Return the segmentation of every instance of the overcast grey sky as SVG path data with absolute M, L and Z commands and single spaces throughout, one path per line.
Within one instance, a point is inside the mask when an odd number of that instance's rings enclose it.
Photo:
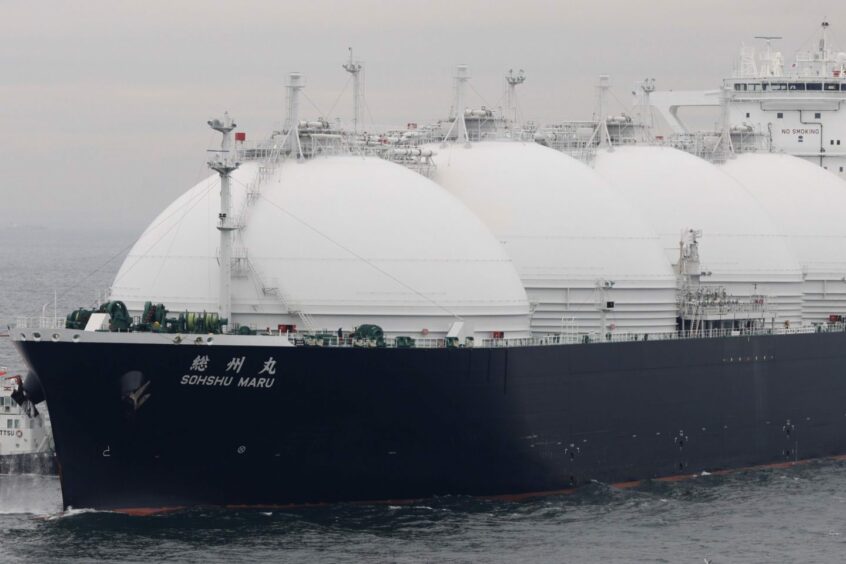
M 457 63 L 469 64 L 474 92 L 469 101 L 472 105 L 501 103 L 504 71 L 524 67 L 529 78 L 518 93 L 523 116 L 540 122 L 591 117 L 597 74 L 611 74 L 616 99 L 629 105 L 633 83 L 644 77 L 656 77 L 659 89 L 712 88 L 730 72 L 740 43 L 762 34 L 783 35 L 780 46 L 787 58 L 816 38 L 821 18 L 829 19 L 835 45 L 846 51 L 846 2 L 830 0 L 674 0 L 545 0 L 285 1 L 150 0 L 0 1 L 0 61 L 0 112 L 5 138 L 0 158 L 0 224 L 80 223 L 142 230 L 160 209 L 207 174 L 204 150 L 218 140 L 204 122 L 227 108 L 251 138 L 262 137 L 283 119 L 285 75 L 296 70 L 306 74 L 308 102 L 303 103 L 306 118 L 330 111 L 349 76 L 340 68 L 350 45 L 366 66 L 366 120 L 379 124 L 424 122 L 445 116 L 450 104 L 452 70 Z M 351 117 L 349 89 L 330 116 Z M 625 109 L 615 102 L 612 111 Z

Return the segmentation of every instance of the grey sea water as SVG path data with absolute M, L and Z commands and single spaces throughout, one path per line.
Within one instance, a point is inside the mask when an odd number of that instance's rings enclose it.
M 569 495 L 516 503 L 486 501 L 459 497 L 436 498 L 408 506 L 364 506 L 348 504 L 275 512 L 202 509 L 148 517 L 134 517 L 79 509 L 62 513 L 58 478 L 38 476 L 0 476 L 0 562 L 178 561 L 183 562 L 500 562 L 635 563 L 640 562 L 695 563 L 846 562 L 846 462 L 820 461 L 784 469 L 764 469 L 670 483 L 647 483 L 634 490 L 619 490 L 597 483 Z M 67 231 L 56 229 L 0 229 L 0 329 L 20 314 L 52 313 L 54 289 L 59 313 L 94 302 L 98 290 L 108 286 L 136 233 Z M 0 338 L 0 363 L 15 371 L 25 368 L 7 338 Z

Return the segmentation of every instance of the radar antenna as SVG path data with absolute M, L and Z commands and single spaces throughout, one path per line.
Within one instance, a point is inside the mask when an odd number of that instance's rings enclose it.
M 220 203 L 219 222 L 217 228 L 220 232 L 220 245 L 219 268 L 220 279 L 219 286 L 219 316 L 221 326 L 228 325 L 231 314 L 232 231 L 238 228 L 231 219 L 231 195 L 230 174 L 239 167 L 240 163 L 237 159 L 237 151 L 232 151 L 232 132 L 236 125 L 226 111 L 222 119 L 212 119 L 207 122 L 210 127 L 222 134 L 221 146 L 219 150 L 208 150 L 212 157 L 208 162 L 208 166 L 220 175 Z
M 349 61 L 341 66 L 343 69 L 352 75 L 353 83 L 353 130 L 356 135 L 358 132 L 358 127 L 360 116 L 360 97 L 361 93 L 360 76 L 363 66 L 358 62 L 354 61 L 353 56 L 353 49 L 349 46 Z
M 761 35 L 757 36 L 754 36 L 754 39 L 763 40 L 766 42 L 766 51 L 764 56 L 765 68 L 761 69 L 760 76 L 781 76 L 782 72 L 781 65 L 781 56 L 779 52 L 773 53 L 772 48 L 772 43 L 773 41 L 782 39 L 782 36 L 768 35 Z

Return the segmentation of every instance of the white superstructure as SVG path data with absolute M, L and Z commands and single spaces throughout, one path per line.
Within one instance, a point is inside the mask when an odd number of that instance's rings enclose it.
M 698 271 L 691 273 L 704 288 L 725 289 L 728 301 L 735 299 L 754 304 L 761 299 L 767 322 L 796 324 L 801 321 L 802 299 L 802 270 L 790 247 L 788 239 L 746 189 L 716 165 L 674 148 L 649 146 L 624 146 L 597 150 L 595 168 L 633 208 L 640 211 L 659 237 L 667 258 L 674 264 L 683 266 L 686 260 L 693 258 Z M 711 321 L 730 321 L 735 312 Z M 688 240 L 687 234 L 693 234 L 693 240 Z
M 746 153 L 727 160 L 721 168 L 750 191 L 775 222 L 782 233 L 786 234 L 803 271 L 803 302 L 802 315 L 804 323 L 817 323 L 830 321 L 830 316 L 846 314 L 846 223 L 843 219 L 843 212 L 846 208 L 846 182 L 803 160 L 789 155 Z
M 830 46 L 828 22 L 822 22 L 820 35 L 814 49 L 798 53 L 792 63 L 785 63 L 782 53 L 773 49 L 771 43 L 778 37 L 763 37 L 767 47 L 760 52 L 751 47 L 743 47 L 733 76 L 722 81 L 727 94 L 730 126 L 738 133 L 744 132 L 765 149 L 801 157 L 846 179 L 846 70 L 846 52 L 838 52 Z M 721 91 L 717 89 L 708 91 L 657 91 L 649 93 L 649 104 L 658 110 L 676 134 L 690 134 L 692 129 L 679 115 L 680 108 L 720 106 Z
M 0 456 L 9 455 L 47 452 L 52 449 L 52 441 L 49 429 L 49 423 L 44 414 L 40 413 L 34 417 L 29 417 L 17 403 L 12 399 L 11 394 L 14 389 L 14 380 L 6 378 L 4 369 L 0 368 Z
M 566 332 L 606 334 L 610 332 L 652 333 L 673 331 L 676 327 L 675 277 L 654 233 L 593 170 L 571 157 L 536 144 L 510 141 L 483 141 L 472 145 L 452 144 L 433 148 L 435 168 L 432 178 L 462 200 L 494 233 L 514 261 L 533 307 L 532 330 L 537 335 Z

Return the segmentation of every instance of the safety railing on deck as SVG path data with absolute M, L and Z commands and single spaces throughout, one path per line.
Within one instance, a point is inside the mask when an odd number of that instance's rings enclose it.
M 51 317 L 20 317 L 16 318 L 15 328 L 22 329 L 65 329 L 66 319 L 62 317 Z
M 531 337 L 494 339 L 448 339 L 444 337 L 411 338 L 398 336 L 381 339 L 359 339 L 346 331 L 340 336 L 330 332 L 300 332 L 284 333 L 293 344 L 299 346 L 342 347 L 430 348 L 467 347 L 495 348 L 589 344 L 719 338 L 731 338 L 770 335 L 786 335 L 846 332 L 846 324 L 838 322 L 796 327 L 779 327 L 743 329 L 723 329 L 645 333 L 627 333 L 609 332 L 603 335 L 596 333 L 565 333 Z M 15 327 L 19 329 L 61 329 L 65 327 L 65 319 L 58 317 L 18 317 Z M 260 331 L 256 334 L 277 336 L 284 334 L 274 330 L 268 332 Z
M 846 331 L 846 326 L 842 323 L 832 323 L 798 327 L 761 328 L 737 330 L 729 329 L 663 332 L 659 333 L 608 333 L 603 336 L 597 333 L 583 334 L 562 334 L 537 337 L 506 339 L 484 339 L 480 342 L 482 347 L 510 347 L 564 345 L 599 343 L 612 343 L 642 341 L 656 341 L 757 336 L 770 335 L 785 335 L 842 332 Z

